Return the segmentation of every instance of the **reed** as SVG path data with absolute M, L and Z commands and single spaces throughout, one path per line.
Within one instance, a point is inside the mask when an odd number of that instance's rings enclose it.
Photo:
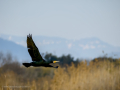
M 2 74 L 0 76 L 0 90 L 3 90 L 3 88 L 2 86 L 31 86 L 28 88 L 19 88 L 19 90 L 115 90 L 120 90 L 120 64 L 119 64 L 116 66 L 114 62 L 104 61 L 98 62 L 96 58 L 96 62 L 91 61 L 88 66 L 86 61 L 80 62 L 77 67 L 72 64 L 71 66 L 67 66 L 67 68 L 63 68 L 59 67 L 58 69 L 52 69 L 52 70 L 47 68 L 43 68 L 45 72 L 47 72 L 51 73 L 50 71 L 54 72 L 54 76 L 52 77 L 50 76 L 40 77 L 36 79 L 31 80 L 33 81 L 27 80 L 28 81 L 20 80 L 23 78 L 13 72 L 10 71 Z M 5 90 L 13 90 L 9 87 Z M 15 88 L 14 90 L 18 90 L 18 89 Z M 118 60 L 118 64 L 120 61 L 120 60 Z M 27 69 L 28 70 L 32 68 Z M 34 70 L 33 68 L 32 70 Z M 39 73 L 39 70 L 38 71 Z

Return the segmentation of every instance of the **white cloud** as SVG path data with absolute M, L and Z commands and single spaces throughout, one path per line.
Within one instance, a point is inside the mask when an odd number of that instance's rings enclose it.
M 40 45 L 45 45 L 50 44 L 54 44 L 54 41 L 47 41 L 43 40 L 43 42 L 39 42 L 38 40 L 37 44 Z
M 69 45 L 68 43 L 68 48 L 71 48 L 72 46 L 71 42 Z
M 107 46 L 103 45 L 99 45 L 96 47 L 100 47 L 98 48 L 103 47 L 105 48 Z
M 101 42 L 97 41 L 94 43 L 98 43 L 97 44 Z
M 54 44 L 54 41 L 52 41 L 51 44 Z
M 27 47 L 27 46 L 26 42 L 15 42 L 16 44 L 21 45 L 25 47 Z
M 84 49 L 89 49 L 89 45 L 84 45 L 80 44 L 78 45 Z
M 89 43 L 92 44 L 96 43 L 97 44 L 101 42 L 98 41 L 93 41 Z
M 96 46 L 99 47 L 101 47 L 101 45 Z
M 103 47 L 106 47 L 104 44 Z
M 43 40 L 43 44 L 50 44 L 50 42 L 48 41 Z
M 84 49 L 94 49 L 95 47 L 96 46 L 86 44 L 86 45 L 79 44 L 79 46 L 83 48 Z
M 89 45 L 86 45 L 82 48 L 85 49 L 89 49 L 90 48 Z
M 9 36 L 8 40 L 11 40 L 12 38 L 13 37 Z
M 21 44 L 18 42 L 16 42 L 16 44 Z
M 96 47 L 92 45 L 89 47 L 93 49 Z

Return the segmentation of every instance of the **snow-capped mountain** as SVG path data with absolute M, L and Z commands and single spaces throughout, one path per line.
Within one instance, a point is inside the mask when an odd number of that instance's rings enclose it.
M 69 40 L 62 38 L 54 37 L 38 36 L 32 36 L 35 43 L 41 53 L 47 53 L 45 52 L 56 54 L 54 55 L 60 56 L 64 54 L 65 55 L 70 54 L 74 57 L 77 58 L 81 58 L 92 59 L 96 57 L 103 56 L 105 55 L 109 57 L 120 58 L 120 47 L 115 47 L 104 42 L 99 39 L 94 37 L 92 38 L 87 38 L 79 40 Z M 16 53 L 21 53 L 21 55 L 24 54 L 23 58 L 21 59 L 28 59 L 31 57 L 28 54 L 26 47 L 27 46 L 26 42 L 26 38 L 28 37 L 8 36 L 10 35 L 0 35 L 0 52 L 1 50 L 5 51 L 7 50 L 6 47 L 9 48 L 9 52 Z M 19 59 L 20 56 L 16 54 L 16 55 Z M 20 47 L 25 48 L 24 49 L 20 49 L 21 48 Z M 19 52 L 19 48 L 21 51 L 22 52 Z M 14 47 L 16 46 L 20 46 L 18 47 Z M 4 42 L 2 41 L 3 39 L 4 41 Z M 13 44 L 14 42 L 14 46 Z M 7 47 L 6 45 L 7 43 Z

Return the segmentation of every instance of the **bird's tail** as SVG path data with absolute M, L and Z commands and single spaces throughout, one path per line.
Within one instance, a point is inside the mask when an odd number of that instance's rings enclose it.
M 22 64 L 26 67 L 30 67 L 31 65 L 31 63 L 24 63 Z

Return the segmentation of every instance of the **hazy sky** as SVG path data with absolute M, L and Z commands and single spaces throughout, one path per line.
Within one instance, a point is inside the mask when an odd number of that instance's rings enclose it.
M 30 33 L 31 33 L 35 36 L 36 35 L 61 37 L 69 39 L 80 39 L 90 37 L 96 37 L 106 42 L 115 46 L 120 46 L 120 0 L 0 0 L 0 34 L 14 35 L 21 36 L 25 36 Z

